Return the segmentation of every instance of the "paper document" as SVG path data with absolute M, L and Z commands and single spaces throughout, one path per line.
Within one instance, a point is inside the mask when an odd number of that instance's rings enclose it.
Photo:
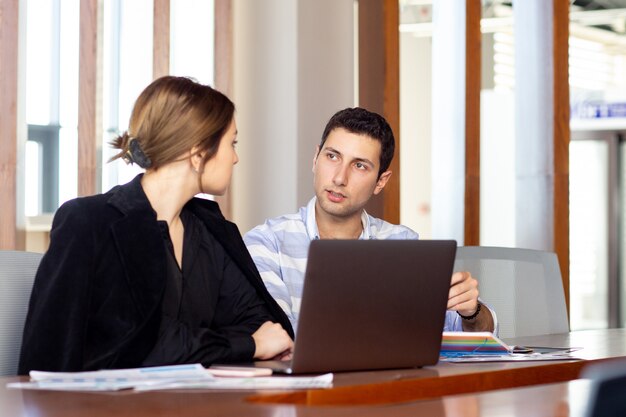
M 150 386 L 180 381 L 200 381 L 209 380 L 215 378 L 200 364 L 189 364 L 187 365 L 179 365 L 126 369 L 92 371 L 84 372 L 54 372 L 32 371 L 29 374 L 31 378 L 31 382 L 7 384 L 9 388 L 59 390 L 76 391 L 80 390 L 91 391 L 112 391 L 135 388 L 142 386 Z
M 332 373 L 322 375 L 313 377 L 294 377 L 290 376 L 280 377 L 270 377 L 238 378 L 215 378 L 209 381 L 183 381 L 167 384 L 147 386 L 146 384 L 135 389 L 138 391 L 167 390 L 196 389 L 229 390 L 256 390 L 265 389 L 280 390 L 328 388 L 332 387 L 333 375 Z
M 71 391 L 114 391 L 126 389 L 132 389 L 139 391 L 162 389 L 240 389 L 244 390 L 257 389 L 287 389 L 324 388 L 332 386 L 333 375 L 329 374 L 318 377 L 301 378 L 285 377 L 232 377 L 233 371 L 229 372 L 230 377 L 219 377 L 212 375 L 212 371 L 206 369 L 200 364 L 166 366 L 113 370 L 107 370 L 84 372 L 50 372 L 30 371 L 31 382 L 7 383 L 8 388 Z

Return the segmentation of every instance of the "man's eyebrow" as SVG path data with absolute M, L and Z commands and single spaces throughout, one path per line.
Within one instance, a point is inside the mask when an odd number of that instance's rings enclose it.
M 336 149 L 331 147 L 326 147 L 322 150 L 327 151 L 328 151 L 341 155 L 342 153 Z
M 365 163 L 367 165 L 371 166 L 372 168 L 375 166 L 373 162 L 365 158 L 355 158 L 354 161 L 357 162 Z
M 358 158 L 358 157 L 353 159 L 353 162 L 360 162 L 370 166 L 374 169 L 375 165 L 373 162 L 366 158 Z M 330 147 L 326 147 L 322 150 L 342 155 L 342 153 L 334 148 Z

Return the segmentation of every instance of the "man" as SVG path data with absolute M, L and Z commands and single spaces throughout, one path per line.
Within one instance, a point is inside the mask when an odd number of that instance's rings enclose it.
M 364 207 L 371 197 L 382 192 L 392 173 L 388 169 L 394 154 L 395 143 L 392 130 L 383 117 L 361 108 L 350 108 L 337 112 L 328 122 L 313 160 L 315 197 L 297 213 L 270 219 L 248 232 L 244 239 L 268 290 L 287 314 L 296 332 L 309 244 L 313 239 L 418 239 L 418 234 L 406 227 L 392 224 L 366 214 Z M 496 324 L 496 314 L 478 301 L 478 282 L 467 272 L 456 272 L 452 277 L 444 330 L 465 331 L 494 331 Z

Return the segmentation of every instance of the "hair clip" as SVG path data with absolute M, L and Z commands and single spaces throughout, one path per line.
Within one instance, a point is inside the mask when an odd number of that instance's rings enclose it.
M 151 159 L 145 154 L 138 140 L 134 137 L 129 137 L 128 150 L 122 157 L 127 163 L 135 163 L 142 168 L 146 169 L 151 167 L 152 163 Z

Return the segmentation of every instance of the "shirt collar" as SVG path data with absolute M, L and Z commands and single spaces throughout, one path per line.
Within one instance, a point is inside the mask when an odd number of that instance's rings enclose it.
M 319 231 L 316 223 L 315 214 L 316 197 L 313 197 L 308 203 L 306 207 L 306 217 L 305 222 L 307 233 L 310 239 L 311 240 L 315 240 L 320 239 L 319 235 Z M 360 240 L 367 240 L 375 238 L 371 230 L 369 216 L 365 210 L 362 210 L 361 219 L 363 227 L 363 231 L 359 237 Z

